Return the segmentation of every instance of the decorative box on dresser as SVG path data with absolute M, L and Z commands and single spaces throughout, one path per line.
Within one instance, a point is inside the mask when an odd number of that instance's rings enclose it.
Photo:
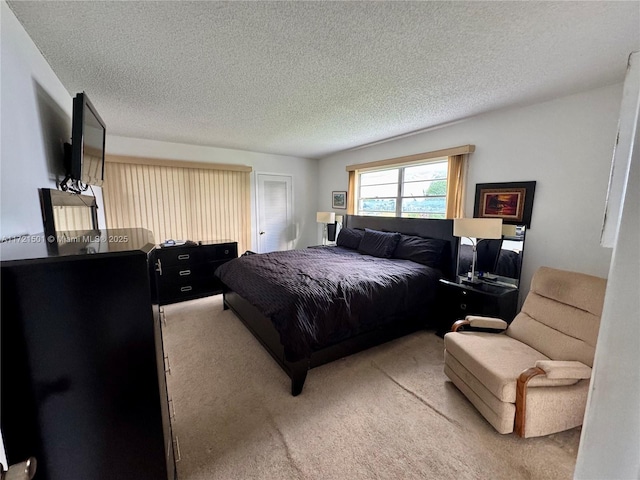
M 228 261 L 237 257 L 237 242 L 229 240 L 219 240 L 208 242 L 201 242 L 197 244 L 176 246 L 158 247 L 154 252 L 154 277 L 158 303 L 163 305 L 198 298 L 222 292 L 223 287 L 221 281 L 214 276 L 215 270 L 221 265 Z
M 453 323 L 458 320 L 463 319 L 468 315 L 479 315 L 500 318 L 510 323 L 514 318 L 517 312 L 519 289 L 514 287 L 488 283 L 483 281 L 474 283 L 467 282 L 459 277 L 455 280 L 439 279 L 439 293 L 441 301 L 441 321 L 437 332 L 442 335 L 449 331 Z
M 0 244 L 2 286 L 1 387 L 1 428 L 9 464 L 35 456 L 38 464 L 35 478 L 45 480 L 111 480 L 115 478 L 143 480 L 176 479 L 174 448 L 165 378 L 165 366 L 158 306 L 152 305 L 149 275 L 149 255 L 155 247 L 150 232 L 141 228 L 84 232 L 63 232 L 58 235 L 64 242 L 48 242 L 42 234 Z

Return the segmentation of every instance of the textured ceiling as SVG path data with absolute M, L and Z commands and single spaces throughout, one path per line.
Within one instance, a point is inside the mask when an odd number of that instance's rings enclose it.
M 339 151 L 505 107 L 529 104 L 623 80 L 628 53 L 640 47 L 640 2 L 326 2 L 48 1 L 11 1 L 7 2 L 70 93 L 86 91 L 107 124 L 108 134 L 316 158 Z

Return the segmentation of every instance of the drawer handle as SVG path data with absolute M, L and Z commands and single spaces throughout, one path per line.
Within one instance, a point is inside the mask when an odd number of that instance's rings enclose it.
M 177 256 L 178 260 L 186 260 L 190 258 L 190 254 L 182 254 Z
M 180 271 L 179 274 L 181 276 L 187 276 L 191 274 L 191 271 L 189 270 L 182 270 L 184 271 Z
M 467 307 L 466 303 L 461 303 L 460 305 L 460 309 L 462 310 L 466 310 L 467 308 Z
M 224 251 L 224 254 L 227 255 L 229 254 L 229 250 L 228 249 Z
M 183 292 L 187 292 L 192 290 L 194 288 L 191 286 L 184 286 L 180 288 L 180 291 Z

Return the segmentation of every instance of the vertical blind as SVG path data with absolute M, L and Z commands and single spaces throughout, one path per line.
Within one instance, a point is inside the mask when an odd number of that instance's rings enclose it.
M 86 207 L 64 206 L 53 206 L 54 224 L 57 231 L 89 231 L 94 228 L 90 209 Z
M 152 231 L 157 244 L 167 239 L 203 241 L 230 240 L 238 242 L 238 249 L 241 253 L 250 247 L 251 239 L 250 198 L 250 167 L 228 170 L 221 166 L 206 164 L 185 163 L 184 167 L 178 162 L 135 162 L 135 158 L 128 162 L 117 157 L 107 157 L 105 165 L 105 179 L 103 190 L 107 227 L 112 228 L 142 227 Z

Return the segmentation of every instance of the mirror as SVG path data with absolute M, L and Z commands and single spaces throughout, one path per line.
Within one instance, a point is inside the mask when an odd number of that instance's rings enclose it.
M 56 190 L 39 188 L 45 236 L 48 237 L 52 235 L 55 237 L 59 232 L 66 231 L 93 231 L 97 230 L 97 205 L 95 197 L 77 194 L 73 194 Z
M 526 226 L 516 226 L 509 229 L 509 235 L 503 235 L 503 239 L 480 239 L 477 245 L 477 251 L 476 270 L 479 276 L 489 282 L 515 287 L 519 286 L 524 248 Z M 465 276 L 471 269 L 473 254 L 471 241 L 466 238 L 461 238 L 458 261 L 458 276 Z

